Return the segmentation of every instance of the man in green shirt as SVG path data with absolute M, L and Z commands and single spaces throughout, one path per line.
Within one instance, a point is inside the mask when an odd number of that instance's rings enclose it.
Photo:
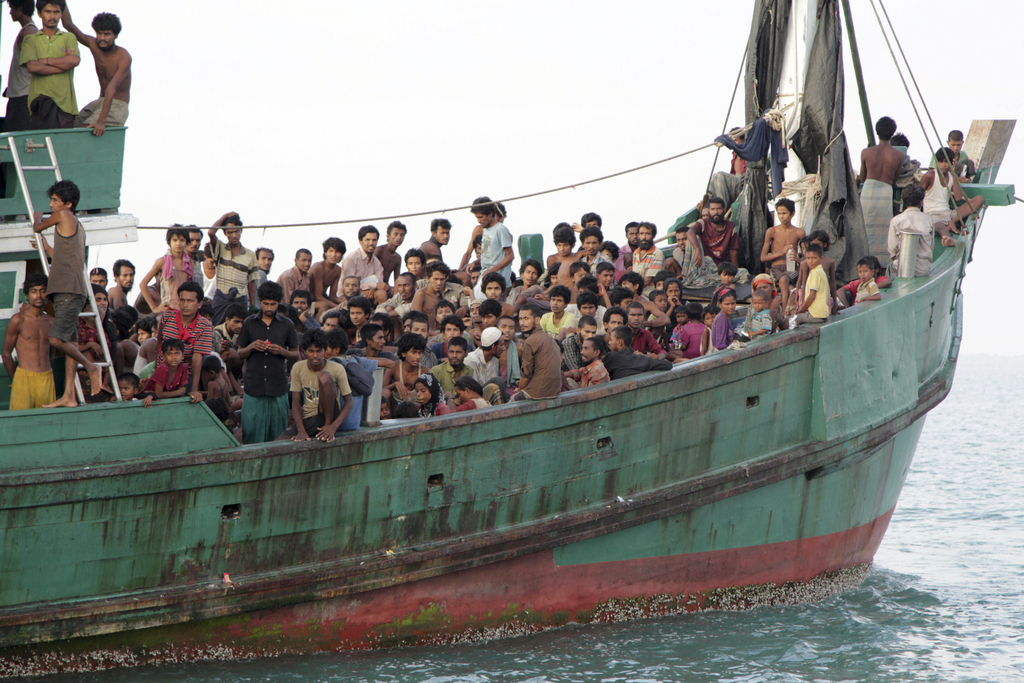
M 431 373 L 437 379 L 445 393 L 445 398 L 453 398 L 455 394 L 455 383 L 460 377 L 473 375 L 472 371 L 465 363 L 465 359 L 468 352 L 468 342 L 462 336 L 455 336 L 447 342 L 447 359 L 431 369 Z
M 32 129 L 71 128 L 79 112 L 74 90 L 73 71 L 80 63 L 78 43 L 74 35 L 58 29 L 66 4 L 64 0 L 51 0 L 38 8 L 42 26 L 41 30 L 22 39 L 21 64 L 25 64 L 31 76 L 28 100 Z

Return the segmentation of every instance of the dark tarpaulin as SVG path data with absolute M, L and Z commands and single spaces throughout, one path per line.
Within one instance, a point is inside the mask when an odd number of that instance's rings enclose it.
M 799 128 L 790 145 L 809 173 L 817 172 L 821 183 L 821 197 L 812 223 L 813 229 L 826 231 L 833 240 L 828 254 L 837 261 L 837 279 L 850 279 L 856 275 L 856 262 L 869 253 L 867 238 L 856 180 L 844 131 L 844 74 L 842 54 L 842 39 L 839 0 L 819 0 L 817 12 L 818 26 L 808 60 L 808 69 Z
M 756 0 L 748 45 L 748 60 L 745 77 L 745 108 L 746 122 L 750 124 L 763 115 L 764 111 L 774 107 L 780 81 L 792 0 Z M 762 272 L 764 267 L 759 258 L 768 224 L 767 203 L 767 182 L 766 161 L 762 160 L 748 162 L 743 181 L 743 190 L 738 219 L 740 246 L 739 260 L 752 274 Z

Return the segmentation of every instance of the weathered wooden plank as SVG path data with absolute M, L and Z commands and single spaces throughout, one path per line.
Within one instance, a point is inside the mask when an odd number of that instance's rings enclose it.
M 974 120 L 965 139 L 963 150 L 976 164 L 977 169 L 998 169 L 1001 165 L 1016 123 L 1016 120 Z

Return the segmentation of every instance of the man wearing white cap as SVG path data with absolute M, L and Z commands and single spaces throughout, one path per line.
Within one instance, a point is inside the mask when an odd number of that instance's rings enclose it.
M 502 349 L 502 333 L 497 327 L 488 327 L 481 333 L 480 344 L 475 350 L 466 356 L 464 364 L 471 372 L 472 376 L 484 386 L 484 398 L 494 405 L 505 402 L 505 381 L 499 376 L 500 364 L 499 359 Z

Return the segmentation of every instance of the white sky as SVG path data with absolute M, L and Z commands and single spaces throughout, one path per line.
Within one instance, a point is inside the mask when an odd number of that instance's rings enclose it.
M 121 207 L 144 225 L 209 224 L 227 210 L 237 210 L 248 225 L 321 221 L 400 213 L 467 204 L 477 195 L 511 196 L 576 182 L 666 157 L 705 144 L 720 132 L 749 28 L 752 2 L 732 0 L 705 3 L 653 0 L 638 2 L 354 2 L 291 4 L 252 0 L 228 6 L 192 1 L 76 0 L 70 5 L 78 24 L 86 28 L 97 11 L 115 11 L 125 24 L 119 42 L 134 54 L 133 88 Z M 1016 118 L 1021 109 L 1018 10 L 1004 2 L 935 0 L 929 4 L 890 2 L 888 8 L 943 138 L 951 127 L 967 131 L 973 118 Z M 541 232 L 547 240 L 554 225 L 596 210 L 604 219 L 606 237 L 623 242 L 622 225 L 631 220 L 652 220 L 663 230 L 700 198 L 715 152 L 704 152 L 612 181 L 508 205 L 512 235 Z M 1018 354 L 1024 322 L 1005 306 L 1018 286 L 1015 270 L 1024 247 L 1020 208 L 996 208 L 988 213 L 963 290 L 967 299 L 963 353 Z M 873 119 L 890 114 L 911 141 L 911 155 L 926 162 L 935 139 L 929 127 L 926 145 L 866 0 L 853 0 L 853 10 Z M 290 266 L 295 250 L 337 235 L 353 247 L 358 224 L 314 229 L 246 230 L 242 243 L 276 250 L 273 278 Z M 142 232 L 139 243 L 93 250 L 92 261 L 109 269 L 116 257 L 130 258 L 143 272 L 163 251 L 162 233 Z M 854 156 L 867 144 L 847 49 L 847 139 Z M 448 215 L 455 227 L 446 260 L 457 264 L 474 221 L 467 211 Z M 82 105 L 98 95 L 89 54 L 76 72 L 77 98 Z M 1019 143 L 1013 140 L 999 180 L 1024 184 Z M 410 232 L 402 251 L 427 239 L 430 217 L 406 220 Z M 0 64 L 8 64 L 15 26 L 4 25 Z M 729 125 L 743 124 L 742 101 L 738 102 Z M 727 169 L 727 153 L 721 154 L 718 170 Z

